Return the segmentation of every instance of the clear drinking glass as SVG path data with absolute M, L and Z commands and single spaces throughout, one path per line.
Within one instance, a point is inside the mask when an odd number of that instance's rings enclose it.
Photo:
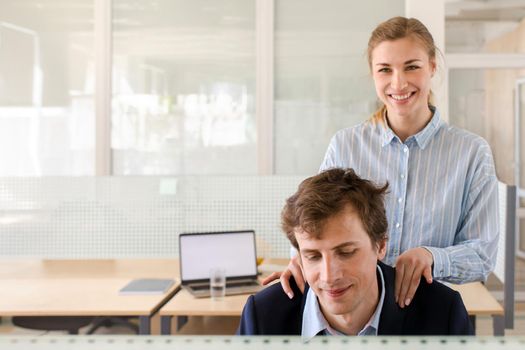
M 212 299 L 220 299 L 225 296 L 226 288 L 226 281 L 225 270 L 220 268 L 214 268 L 210 270 L 210 295 Z

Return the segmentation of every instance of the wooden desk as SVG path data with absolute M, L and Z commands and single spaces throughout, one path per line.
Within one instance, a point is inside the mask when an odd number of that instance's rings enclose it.
M 493 319 L 493 335 L 504 335 L 504 310 L 500 303 L 495 298 L 482 283 L 477 282 L 459 285 L 449 284 L 450 287 L 460 293 L 464 304 L 475 328 L 475 324 L 476 316 L 491 316 Z
M 214 300 L 210 298 L 196 298 L 183 288 L 169 302 L 160 309 L 159 313 L 161 317 L 161 335 L 167 335 L 171 334 L 171 326 L 172 318 L 176 316 L 177 326 L 179 330 L 186 322 L 188 316 L 240 316 L 247 299 L 250 296 L 246 294 L 242 295 L 227 296 L 220 300 Z
M 179 278 L 179 263 L 176 259 L 133 260 L 129 259 L 113 260 L 46 260 L 0 259 L 0 316 L 139 316 L 139 333 L 144 334 L 150 333 L 150 317 L 160 309 L 162 333 L 170 333 L 169 325 L 173 316 L 182 317 L 197 315 L 204 316 L 240 316 L 248 295 L 226 297 L 220 301 L 193 298 L 189 293 L 183 290 L 170 300 L 180 287 L 177 282 L 166 295 L 148 296 L 120 296 L 117 291 L 133 278 Z M 504 334 L 499 322 L 503 314 L 503 308 L 481 283 L 471 283 L 462 285 L 450 285 L 459 291 L 470 316 L 489 315 L 493 317 L 495 335 Z M 269 261 L 273 269 L 284 268 L 285 260 Z
M 176 317 L 178 330 L 186 322 L 188 316 L 240 316 L 249 295 L 245 294 L 241 295 L 227 296 L 220 300 L 213 300 L 210 298 L 196 298 L 183 288 L 170 301 L 160 309 L 159 313 L 161 317 L 161 334 L 166 335 L 171 334 L 171 326 L 172 318 Z M 274 271 L 283 271 L 289 261 L 286 259 L 267 259 L 259 268 L 263 276 L 267 276 Z
M 249 294 L 227 296 L 219 300 L 215 300 L 210 298 L 196 298 L 185 289 L 181 289 L 174 298 L 171 299 L 160 311 L 160 315 L 183 316 L 240 316 Z
M 180 287 L 178 280 L 178 262 L 173 260 L 43 260 L 0 259 L 0 316 L 139 316 L 139 334 L 150 334 L 150 317 L 175 294 Z M 177 279 L 175 284 L 165 295 L 135 295 L 121 296 L 117 292 L 133 278 L 166 278 Z

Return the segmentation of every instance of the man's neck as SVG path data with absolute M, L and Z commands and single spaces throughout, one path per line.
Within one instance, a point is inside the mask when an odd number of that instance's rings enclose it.
M 379 301 L 379 288 L 377 279 L 374 279 L 367 293 L 364 302 L 359 304 L 357 308 L 348 313 L 339 315 L 334 315 L 327 312 L 323 309 L 322 305 L 319 306 L 325 318 L 330 326 L 338 331 L 348 335 L 357 335 L 365 326 L 373 316 Z

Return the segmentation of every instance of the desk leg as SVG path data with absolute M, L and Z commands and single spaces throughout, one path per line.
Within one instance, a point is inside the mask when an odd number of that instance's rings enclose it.
M 170 335 L 171 333 L 171 322 L 172 316 L 161 316 L 161 335 Z
M 504 336 L 505 332 L 505 321 L 503 316 L 498 315 L 494 315 L 492 316 L 493 320 L 493 332 L 494 336 Z
M 149 335 L 151 332 L 151 321 L 149 316 L 139 316 L 139 335 Z

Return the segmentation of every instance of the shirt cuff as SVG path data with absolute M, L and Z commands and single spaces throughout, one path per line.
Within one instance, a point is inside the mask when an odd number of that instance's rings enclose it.
M 433 277 L 436 278 L 441 279 L 449 277 L 451 274 L 451 264 L 448 252 L 443 248 L 441 248 L 422 246 L 426 249 L 432 254 L 433 258 Z

